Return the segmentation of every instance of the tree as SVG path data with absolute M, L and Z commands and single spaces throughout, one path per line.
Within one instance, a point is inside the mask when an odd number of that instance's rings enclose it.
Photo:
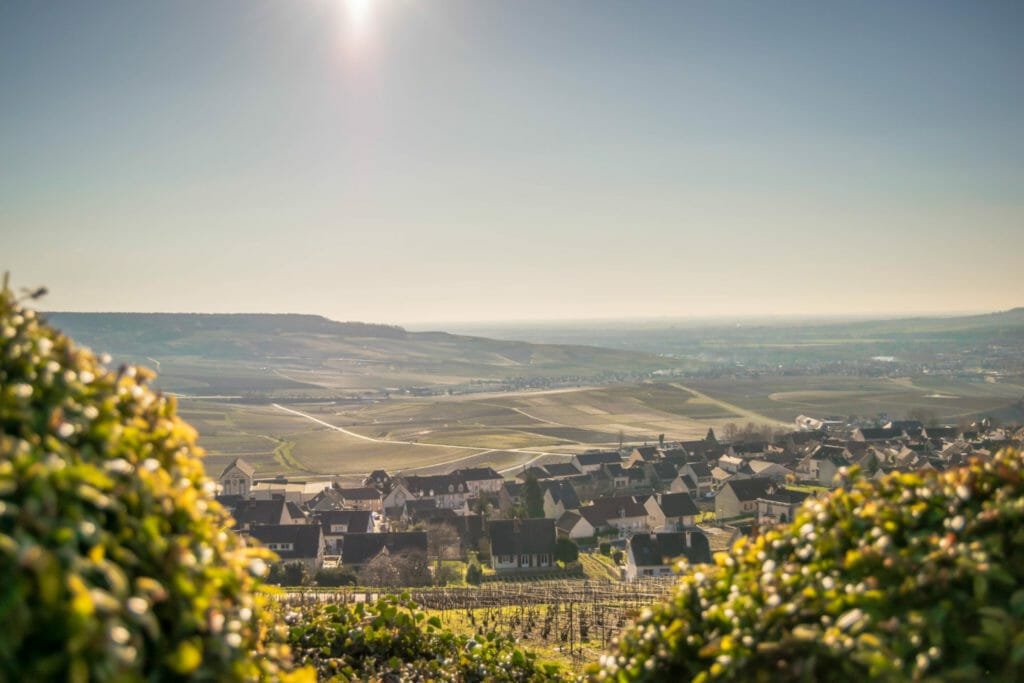
M 726 442 L 732 443 L 736 438 L 737 434 L 739 430 L 738 426 L 734 422 L 729 422 L 723 427 L 723 432 Z
M 358 574 L 360 584 L 373 587 L 387 587 L 400 585 L 400 574 L 390 555 L 385 549 L 364 565 Z
M 426 526 L 427 540 L 427 555 L 438 567 L 443 559 L 458 559 L 461 555 L 461 541 L 458 533 L 454 527 L 446 523 L 431 523 Z
M 305 564 L 300 561 L 292 561 L 288 562 L 276 562 L 271 565 L 267 580 L 268 583 L 284 586 L 304 586 L 308 584 L 310 579 L 309 573 Z
M 524 504 L 529 518 L 540 518 L 544 517 L 543 501 L 543 495 L 538 481 L 535 475 L 531 473 L 525 478 L 522 495 Z
M 554 555 L 556 560 L 569 564 L 577 561 L 579 556 L 579 550 L 577 544 L 569 538 L 561 538 L 556 541 L 556 546 Z
M 465 580 L 467 584 L 474 585 L 479 585 L 482 581 L 483 571 L 479 564 L 472 563 L 466 568 Z
M 358 577 L 355 571 L 350 567 L 338 567 L 336 568 L 321 568 L 315 573 L 314 578 L 316 585 L 322 587 L 336 587 L 350 585 L 356 585 L 358 581 Z
M 116 370 L 51 327 L 16 298 L 5 278 L 0 296 L 0 510 L 0 614 L 5 626 L 0 632 L 0 681 L 65 680 L 202 680 L 243 681 L 281 678 L 288 664 L 284 651 L 271 636 L 274 617 L 258 587 L 272 553 L 245 545 L 230 528 L 230 517 L 214 499 L 214 487 L 204 472 L 194 430 L 177 416 L 174 398 L 149 390 L 152 372 L 127 364 Z

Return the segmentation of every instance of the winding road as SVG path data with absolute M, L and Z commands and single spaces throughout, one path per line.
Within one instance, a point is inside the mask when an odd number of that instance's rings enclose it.
M 518 448 L 498 449 L 490 449 L 468 446 L 381 439 L 366 436 L 327 422 L 314 416 L 273 402 L 273 407 L 284 412 L 307 419 L 318 424 L 351 437 L 374 443 L 389 445 L 405 445 L 426 448 L 440 448 L 473 451 L 468 455 L 417 467 L 405 468 L 405 472 L 416 470 L 430 469 L 452 464 L 498 451 L 516 453 L 535 456 L 526 461 L 497 471 L 502 474 L 518 470 L 523 467 L 528 466 L 543 457 L 550 456 L 572 458 L 573 454 L 557 453 Z

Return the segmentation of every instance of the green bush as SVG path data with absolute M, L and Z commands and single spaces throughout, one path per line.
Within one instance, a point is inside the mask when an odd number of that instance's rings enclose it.
M 572 563 L 577 561 L 579 557 L 579 547 L 570 539 L 565 538 L 556 540 L 556 547 L 554 555 L 556 560 L 566 563 Z
M 314 576 L 314 580 L 317 586 L 324 587 L 334 587 L 356 585 L 358 578 L 356 572 L 350 567 L 339 567 L 335 568 L 322 568 L 317 571 Z
M 287 562 L 281 561 L 272 563 L 266 578 L 266 583 L 274 585 L 292 587 L 305 586 L 309 584 L 311 579 L 308 569 L 304 563 L 296 560 Z
M 213 484 L 204 474 L 193 430 L 176 416 L 174 401 L 145 387 L 150 373 L 128 366 L 111 372 L 87 350 L 78 348 L 18 302 L 5 283 L 0 298 L 0 624 L 0 681 L 155 681 L 193 679 L 231 681 L 278 678 L 286 661 L 287 648 L 273 643 L 274 620 L 256 589 L 270 553 L 248 548 L 228 529 L 229 517 L 214 500 Z
M 285 616 L 290 626 L 290 643 L 297 659 L 315 665 L 321 677 L 348 680 L 414 681 L 421 680 L 488 681 L 548 681 L 563 676 L 557 665 L 537 663 L 534 654 L 515 647 L 513 641 L 492 633 L 472 637 L 454 634 L 441 626 L 438 616 L 429 617 L 405 596 L 398 597 L 391 595 L 374 603 L 351 606 L 313 604 L 295 608 Z
M 1024 680 L 1024 469 L 1018 452 L 1006 451 L 987 461 L 950 471 L 892 474 L 878 482 L 862 480 L 854 471 L 845 489 L 805 505 L 790 525 L 775 529 L 716 556 L 716 566 L 685 576 L 672 599 L 647 611 L 621 638 L 616 648 L 587 672 L 595 680 L 800 681 L 928 680 L 933 681 Z
M 610 556 L 611 550 L 611 544 L 608 542 L 602 542 L 599 546 L 599 552 L 603 555 Z
M 467 584 L 474 585 L 481 585 L 483 574 L 482 568 L 477 564 L 473 563 L 467 567 L 465 575 L 465 580 Z

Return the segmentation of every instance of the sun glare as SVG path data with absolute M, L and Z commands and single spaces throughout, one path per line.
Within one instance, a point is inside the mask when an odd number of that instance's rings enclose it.
M 347 12 L 349 33 L 354 38 L 358 39 L 363 37 L 367 31 L 371 13 L 373 0 L 344 0 Z

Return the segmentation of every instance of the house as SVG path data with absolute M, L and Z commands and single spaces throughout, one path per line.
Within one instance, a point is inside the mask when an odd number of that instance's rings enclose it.
M 807 464 L 813 479 L 817 480 L 821 485 L 832 486 L 834 480 L 840 469 L 850 465 L 850 451 L 844 448 L 830 445 L 822 445 L 810 456 Z
M 255 472 L 254 467 L 242 458 L 235 458 L 222 472 L 218 479 L 221 493 L 225 495 L 237 495 L 243 497 L 249 496 L 253 483 Z
M 698 461 L 687 463 L 679 469 L 679 474 L 690 477 L 696 483 L 697 487 L 696 495 L 700 498 L 714 489 L 715 482 L 711 466 L 706 462 Z
M 383 494 L 391 490 L 392 478 L 385 470 L 379 469 L 371 472 L 363 482 L 363 486 L 370 486 L 375 488 Z
M 391 490 L 384 496 L 382 503 L 385 511 L 390 515 L 399 514 L 404 508 L 406 501 L 415 500 L 416 496 L 400 481 L 396 482 L 392 482 Z
M 253 482 L 250 491 L 250 498 L 267 500 L 283 496 L 286 500 L 303 506 L 330 485 L 324 482 L 294 482 L 281 477 L 267 480 L 257 480 Z
M 345 502 L 343 496 L 336 487 L 329 487 L 314 496 L 306 503 L 306 507 L 312 512 L 317 512 L 331 510 L 341 510 L 345 508 Z
M 796 473 L 792 470 L 778 463 L 760 459 L 752 459 L 745 462 L 740 471 L 755 477 L 762 477 L 770 479 L 775 482 L 780 483 L 786 481 L 790 476 L 795 478 Z
M 492 468 L 488 467 L 482 468 L 464 468 L 454 471 L 453 475 L 465 485 L 467 491 L 473 495 L 479 495 L 483 493 L 497 493 L 504 482 L 504 478 Z
M 632 467 L 637 464 L 643 465 L 645 463 L 653 463 L 661 460 L 662 455 L 659 451 L 657 446 L 646 445 L 634 448 L 624 464 L 628 467 Z
M 323 532 L 329 553 L 336 554 L 340 553 L 339 546 L 341 537 L 348 533 L 373 533 L 374 525 L 371 512 L 366 510 L 332 510 L 319 513 L 318 520 Z
M 673 463 L 663 460 L 658 462 L 644 464 L 642 468 L 646 476 L 647 481 L 653 484 L 656 490 L 663 491 L 669 488 L 678 475 L 677 467 Z
M 567 462 L 565 463 L 550 463 L 544 466 L 543 468 L 551 478 L 575 477 L 583 473 L 572 463 Z
M 710 544 L 706 535 L 698 529 L 688 529 L 680 532 L 634 534 L 627 542 L 625 576 L 626 580 L 635 580 L 646 577 L 662 576 L 674 573 L 677 560 L 683 559 L 689 564 L 706 564 L 712 561 Z
M 289 562 L 294 561 L 302 562 L 311 574 L 322 566 L 326 547 L 321 525 L 311 524 L 309 525 L 268 525 L 252 526 L 247 533 L 277 554 L 281 561 Z
M 601 469 L 602 465 L 611 464 L 621 464 L 622 460 L 620 453 L 617 451 L 592 451 L 575 455 L 571 463 L 582 473 L 591 473 Z
M 640 467 L 633 467 L 625 468 L 620 463 L 603 464 L 595 474 L 596 477 L 606 477 L 609 483 L 607 492 L 615 494 L 644 488 L 649 484 L 646 472 Z
M 689 475 L 680 474 L 668 485 L 668 491 L 672 493 L 686 492 L 695 497 L 700 497 L 698 485 Z
M 336 489 L 341 496 L 346 508 L 382 512 L 383 508 L 382 498 L 380 493 L 375 487 L 356 487 L 352 488 L 338 488 Z
M 613 527 L 623 533 L 646 530 L 648 519 L 648 513 L 644 506 L 631 496 L 625 495 L 597 498 L 591 505 L 579 508 L 579 512 L 597 529 Z
M 553 519 L 558 519 L 565 511 L 577 509 L 582 505 L 572 484 L 564 480 L 544 482 L 543 489 L 544 516 Z
M 678 493 L 656 494 L 648 497 L 643 504 L 648 514 L 648 528 L 653 530 L 674 531 L 684 527 L 691 527 L 696 525 L 696 520 L 700 513 L 695 502 L 688 492 Z
M 596 532 L 595 528 L 580 512 L 570 510 L 563 513 L 556 521 L 556 536 L 559 538 L 568 538 L 573 540 L 577 540 L 585 538 L 592 538 Z
M 772 489 L 757 499 L 757 520 L 759 524 L 766 525 L 778 523 L 787 523 L 792 522 L 797 511 L 803 503 L 812 494 L 782 487 Z
M 421 552 L 425 555 L 427 551 L 427 534 L 421 530 L 412 532 L 366 533 L 347 533 L 342 535 L 339 543 L 342 566 L 357 568 L 368 563 L 383 552 L 393 556 L 406 553 Z
M 555 519 L 534 519 L 492 520 L 487 523 L 487 533 L 490 540 L 491 566 L 498 572 L 511 572 L 552 568 L 556 566 L 554 557 L 556 542 Z
M 292 514 L 292 509 L 282 496 L 271 500 L 240 500 L 234 510 L 233 515 L 238 530 L 243 531 L 257 526 L 276 525 L 292 525 L 304 523 L 304 519 L 294 520 Z
M 498 493 L 498 507 L 504 513 L 508 513 L 508 511 L 522 504 L 522 497 L 524 485 L 520 482 L 505 481 Z
M 438 507 L 453 509 L 458 509 L 464 505 L 470 493 L 468 486 L 457 474 L 445 474 L 443 475 L 427 475 L 423 476 L 411 475 L 399 478 L 400 483 L 416 498 L 432 498 L 436 500 Z
M 716 519 L 720 521 L 746 515 L 756 515 L 757 509 L 757 499 L 763 497 L 768 491 L 772 483 L 769 479 L 755 477 L 744 479 L 728 479 L 715 495 L 715 511 Z

